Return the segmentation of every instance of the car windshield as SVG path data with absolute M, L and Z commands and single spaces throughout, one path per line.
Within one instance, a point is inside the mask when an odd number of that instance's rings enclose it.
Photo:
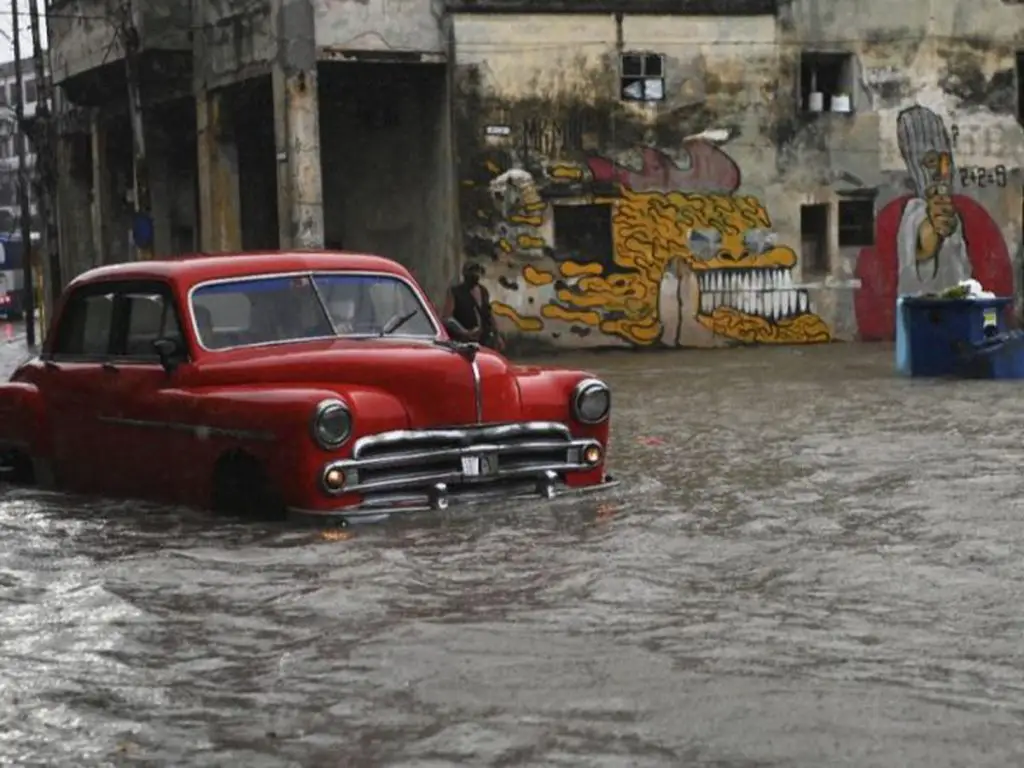
M 191 305 L 201 345 L 210 350 L 335 336 L 362 337 L 389 335 L 434 338 L 437 332 L 432 319 L 416 292 L 404 281 L 392 276 L 339 273 L 318 273 L 301 275 L 245 278 L 199 286 L 192 292 Z

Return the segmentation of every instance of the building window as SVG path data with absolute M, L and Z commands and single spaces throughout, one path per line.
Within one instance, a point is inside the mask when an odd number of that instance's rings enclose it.
M 638 102 L 662 102 L 665 98 L 664 55 L 650 53 L 623 53 L 620 59 L 620 97 L 623 101 Z
M 838 206 L 838 241 L 840 247 L 873 245 L 875 241 L 874 200 L 870 198 L 840 200 Z
M 581 263 L 597 263 L 610 270 L 615 270 L 612 230 L 612 206 L 607 204 L 590 204 L 586 205 L 553 205 L 555 252 L 559 260 L 570 260 Z
M 30 104 L 35 102 L 38 96 L 36 80 L 34 78 L 25 80 L 24 84 L 25 92 L 25 101 Z
M 829 206 L 824 204 L 801 205 L 801 226 L 802 266 L 804 275 L 824 275 L 830 273 L 829 246 Z
M 855 78 L 855 61 L 852 55 L 844 53 L 829 53 L 803 52 L 801 56 L 801 70 L 800 75 L 802 107 L 806 113 L 837 112 L 844 113 L 853 111 L 852 95 Z

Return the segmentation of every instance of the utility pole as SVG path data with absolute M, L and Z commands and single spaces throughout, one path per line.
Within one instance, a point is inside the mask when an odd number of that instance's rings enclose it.
M 138 258 L 143 259 L 153 259 L 153 226 L 151 193 L 143 111 L 140 87 L 139 55 L 141 43 L 138 30 L 135 24 L 132 0 L 125 0 L 124 16 L 120 31 L 125 53 L 126 76 L 133 146 L 134 190 L 134 214 L 132 231 Z
M 18 168 L 18 192 L 20 209 L 24 290 L 24 304 L 26 328 L 26 343 L 31 349 L 36 346 L 34 271 L 33 269 L 34 251 L 31 240 L 31 213 L 29 191 L 30 184 L 25 145 L 24 84 L 23 62 L 21 54 L 18 0 L 11 0 L 12 38 L 14 56 L 17 94 L 15 99 L 16 127 L 14 138 L 17 146 Z
M 46 291 L 43 300 L 44 312 L 41 324 L 44 329 L 63 287 L 58 246 L 58 231 L 56 214 L 57 178 L 55 163 L 57 151 L 53 119 L 54 106 L 51 76 L 44 54 L 41 38 L 40 17 L 38 0 L 29 0 L 34 69 L 37 86 L 37 103 L 34 122 L 35 126 L 34 136 L 36 171 L 36 200 L 44 227 L 43 244 L 46 260 L 44 287 Z

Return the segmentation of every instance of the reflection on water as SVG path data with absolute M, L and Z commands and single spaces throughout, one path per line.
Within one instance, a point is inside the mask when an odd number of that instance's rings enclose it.
M 1020 436 L 1024 405 L 1012 384 L 907 382 L 890 376 L 890 348 L 835 348 L 660 355 L 600 355 L 565 361 L 606 375 L 617 389 L 613 460 L 625 484 L 604 498 L 490 507 L 347 531 L 247 527 L 210 520 L 197 512 L 7 491 L 0 506 L 0 756 L 7 765 L 85 766 L 138 762 L 174 766 L 702 766 L 1009 766 L 1023 763 L 1024 668 L 1019 641 L 1024 634 Z

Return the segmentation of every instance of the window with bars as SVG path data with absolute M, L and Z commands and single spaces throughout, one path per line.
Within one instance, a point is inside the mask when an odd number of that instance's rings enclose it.
M 622 53 L 620 60 L 620 97 L 623 101 L 638 102 L 660 102 L 665 100 L 665 64 L 664 55 L 645 52 Z

